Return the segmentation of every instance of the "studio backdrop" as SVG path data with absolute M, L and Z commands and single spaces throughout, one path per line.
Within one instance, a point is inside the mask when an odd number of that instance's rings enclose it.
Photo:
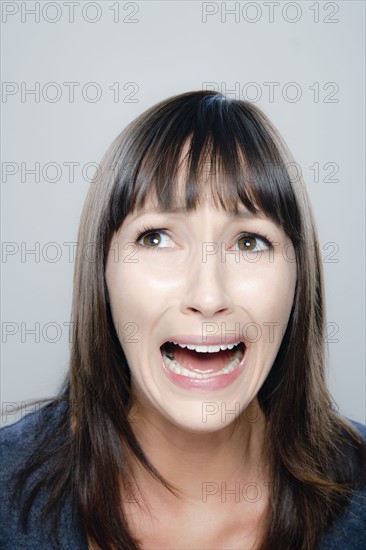
M 72 330 L 70 322 L 73 274 L 79 218 L 88 187 L 109 144 L 131 120 L 153 104 L 172 95 L 192 90 L 211 89 L 257 104 L 275 124 L 295 156 L 296 164 L 290 168 L 293 177 L 300 173 L 307 184 L 317 222 L 326 286 L 327 313 L 326 344 L 328 353 L 327 374 L 335 406 L 348 417 L 365 423 L 365 343 L 364 288 L 365 248 L 365 3 L 360 1 L 315 2 L 287 2 L 273 1 L 233 2 L 165 1 L 131 2 L 113 1 L 87 2 L 81 1 L 1 1 L 2 49 L 2 153 L 1 214 L 2 252 L 1 333 L 1 390 L 3 425 L 16 421 L 15 405 L 31 399 L 56 395 L 67 370 Z M 84 251 L 87 261 L 92 261 L 92 247 Z

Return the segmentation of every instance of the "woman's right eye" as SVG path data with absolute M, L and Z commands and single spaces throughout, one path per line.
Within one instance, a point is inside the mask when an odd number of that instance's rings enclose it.
M 149 248 L 153 249 L 158 248 L 166 248 L 170 247 L 169 240 L 171 244 L 172 242 L 168 235 L 162 230 L 150 230 L 147 232 L 145 232 L 138 237 L 137 241 L 139 245 L 145 248 Z

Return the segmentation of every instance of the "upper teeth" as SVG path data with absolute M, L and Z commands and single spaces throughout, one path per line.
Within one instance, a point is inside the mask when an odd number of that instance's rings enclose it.
M 234 348 L 236 346 L 240 344 L 240 342 L 235 343 L 226 345 L 198 345 L 182 344 L 172 341 L 170 341 L 174 344 L 179 346 L 183 348 L 186 348 L 190 350 L 195 350 L 196 352 L 215 353 L 221 350 L 230 350 Z

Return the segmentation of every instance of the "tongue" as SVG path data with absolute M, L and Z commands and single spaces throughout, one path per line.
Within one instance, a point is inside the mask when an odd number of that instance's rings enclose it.
M 193 372 L 210 374 L 211 373 L 216 373 L 223 369 L 230 361 L 233 355 L 233 351 L 227 350 L 220 350 L 219 352 L 211 353 L 208 352 L 204 353 L 198 352 L 177 346 L 174 346 L 174 359 L 183 367 Z

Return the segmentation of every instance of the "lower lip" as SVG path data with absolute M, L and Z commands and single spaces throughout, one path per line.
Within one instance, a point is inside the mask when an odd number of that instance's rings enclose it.
M 240 375 L 244 369 L 247 361 L 248 347 L 246 347 L 241 361 L 237 367 L 231 372 L 227 374 L 218 375 L 203 379 L 192 378 L 180 375 L 168 369 L 164 363 L 164 362 L 161 358 L 161 365 L 166 376 L 176 385 L 182 388 L 191 390 L 195 389 L 201 392 L 209 392 L 222 389 L 233 383 Z

